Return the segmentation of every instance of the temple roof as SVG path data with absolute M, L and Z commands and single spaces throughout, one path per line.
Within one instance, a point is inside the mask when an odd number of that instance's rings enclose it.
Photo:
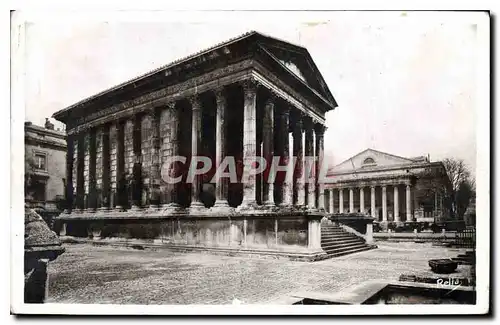
M 179 59 L 112 87 L 104 90 L 94 95 L 84 99 L 66 108 L 54 113 L 53 117 L 65 123 L 65 117 L 69 111 L 75 108 L 90 105 L 99 98 L 108 95 L 112 95 L 121 91 L 132 90 L 139 86 L 141 86 L 150 79 L 169 76 L 174 69 L 192 67 L 197 61 L 203 61 L 204 56 L 217 56 L 217 51 L 224 51 L 230 46 L 242 45 L 249 48 L 253 45 L 257 44 L 260 49 L 277 62 L 292 75 L 299 80 L 317 96 L 327 103 L 333 110 L 337 104 L 325 81 L 306 48 L 295 44 L 254 31 L 251 31 L 215 45 L 209 48 Z

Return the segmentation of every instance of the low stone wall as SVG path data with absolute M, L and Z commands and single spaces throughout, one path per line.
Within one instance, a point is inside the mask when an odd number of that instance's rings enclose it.
M 79 214 L 62 216 L 57 219 L 57 227 L 60 235 L 88 238 L 100 241 L 116 241 L 139 240 L 143 243 L 203 248 L 214 248 L 240 250 L 259 250 L 272 252 L 297 253 L 313 257 L 325 254 L 322 250 L 320 244 L 320 221 L 324 214 L 270 213 L 265 213 L 213 215 L 209 214 L 151 215 L 146 216 L 124 212 L 84 215 Z

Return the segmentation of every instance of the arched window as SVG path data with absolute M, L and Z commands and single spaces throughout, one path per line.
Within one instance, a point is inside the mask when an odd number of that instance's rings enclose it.
M 369 157 L 367 158 L 363 161 L 363 165 L 371 165 L 375 164 L 375 160 L 373 158 Z

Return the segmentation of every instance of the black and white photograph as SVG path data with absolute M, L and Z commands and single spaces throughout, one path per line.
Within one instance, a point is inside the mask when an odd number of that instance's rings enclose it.
M 201 314 L 318 314 L 322 315 L 439 314 L 487 314 L 490 309 L 490 13 L 486 11 L 39 11 L 11 11 L 11 181 L 11 313 L 18 314 L 136 315 Z

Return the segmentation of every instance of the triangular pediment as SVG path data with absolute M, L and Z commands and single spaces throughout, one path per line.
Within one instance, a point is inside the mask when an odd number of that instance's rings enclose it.
M 301 80 L 318 94 L 322 97 L 336 105 L 335 100 L 329 90 L 322 76 L 309 53 L 305 48 L 267 36 L 262 36 L 267 38 L 267 42 L 261 42 L 261 47 L 271 56 L 285 68 Z
M 379 151 L 372 149 L 366 149 L 332 168 L 330 172 L 347 172 L 351 170 L 365 169 L 380 168 L 392 166 L 403 165 L 415 163 L 415 161 L 411 159 L 402 157 Z

